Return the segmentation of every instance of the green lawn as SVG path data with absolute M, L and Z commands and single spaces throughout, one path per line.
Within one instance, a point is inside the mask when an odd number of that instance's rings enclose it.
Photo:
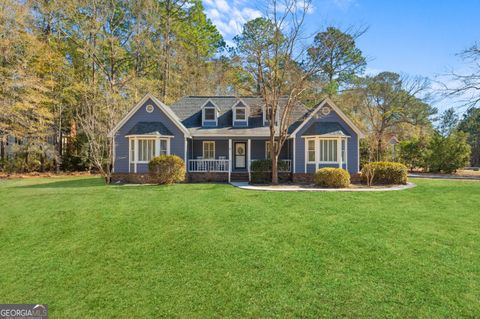
M 402 191 L 362 193 L 280 193 L 247 191 L 220 184 L 197 184 L 168 186 L 104 186 L 99 178 L 0 180 L 0 303 L 48 303 L 51 318 L 129 318 L 162 317 L 198 318 L 325 317 L 421 317 L 426 318 L 475 317 L 480 315 L 480 182 L 416 180 L 417 188 Z

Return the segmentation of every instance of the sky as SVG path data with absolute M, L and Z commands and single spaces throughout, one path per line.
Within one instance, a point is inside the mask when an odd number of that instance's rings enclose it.
M 306 34 L 314 34 L 331 25 L 344 29 L 350 28 L 368 27 L 368 31 L 358 39 L 357 45 L 368 59 L 366 73 L 373 74 L 383 71 L 391 71 L 412 76 L 425 76 L 435 80 L 452 70 L 463 72 L 469 71 L 466 66 L 456 54 L 473 45 L 476 41 L 480 43 L 480 0 L 356 0 L 313 0 L 313 7 L 306 20 L 305 28 Z M 263 15 L 265 11 L 262 1 L 242 0 L 203 0 L 207 14 L 230 45 L 232 37 L 241 32 L 243 24 L 247 21 Z M 452 106 L 460 107 L 460 99 L 444 99 L 433 102 L 435 106 L 442 110 Z M 433 82 L 434 89 L 439 86 Z

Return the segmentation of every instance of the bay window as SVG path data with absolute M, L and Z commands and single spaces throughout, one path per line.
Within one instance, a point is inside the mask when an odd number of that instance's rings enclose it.
M 306 159 L 307 163 L 312 164 L 337 164 L 346 163 L 347 152 L 346 147 L 346 138 L 330 138 L 312 137 L 306 139 Z
M 133 164 L 142 163 L 148 163 L 153 157 L 161 155 L 166 155 L 170 154 L 170 142 L 168 138 L 151 137 L 137 136 L 129 136 L 129 163 Z

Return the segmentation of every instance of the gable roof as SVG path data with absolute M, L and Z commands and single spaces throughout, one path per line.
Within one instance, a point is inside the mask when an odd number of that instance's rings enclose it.
M 331 99 L 327 98 L 325 98 L 309 115 L 291 134 L 292 135 L 296 135 L 305 124 L 310 121 L 315 114 L 326 104 L 331 107 L 340 118 L 357 134 L 359 138 L 364 138 L 365 134 L 342 112 Z
M 109 137 L 113 137 L 118 130 L 129 120 L 148 99 L 151 99 L 154 105 L 156 105 L 160 110 L 164 112 L 169 119 L 188 137 L 190 136 L 190 133 L 181 122 L 176 114 L 167 106 L 151 94 L 147 93 L 124 117 L 108 134 Z

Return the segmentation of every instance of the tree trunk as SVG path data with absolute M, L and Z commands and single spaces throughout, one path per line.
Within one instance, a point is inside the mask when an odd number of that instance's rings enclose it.
M 277 184 L 279 183 L 278 178 L 278 159 L 276 155 L 272 157 L 272 184 L 276 185 Z M 273 150 L 276 147 L 272 147 Z

